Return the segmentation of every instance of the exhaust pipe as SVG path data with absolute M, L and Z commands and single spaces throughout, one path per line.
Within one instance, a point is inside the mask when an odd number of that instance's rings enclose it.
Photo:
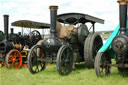
M 5 40 L 8 40 L 8 29 L 9 19 L 9 15 L 4 15 L 4 28 L 5 36 Z
M 120 34 L 125 34 L 127 29 L 126 30 L 127 18 L 127 4 L 124 0 L 120 0 L 118 1 L 119 5 L 119 9 L 120 23 Z
M 50 17 L 51 21 L 50 19 L 51 23 L 51 28 L 50 26 L 51 30 L 50 28 L 51 37 L 56 37 L 57 30 L 56 29 L 56 24 L 57 16 L 57 12 L 58 6 L 51 6 L 49 7 L 50 11 Z

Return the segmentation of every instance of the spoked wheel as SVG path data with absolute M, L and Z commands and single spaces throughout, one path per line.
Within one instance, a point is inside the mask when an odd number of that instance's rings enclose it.
M 42 49 L 41 45 L 34 45 L 31 49 L 31 50 L 28 55 L 28 60 L 27 58 L 28 63 L 27 64 L 30 72 L 33 74 L 37 73 L 45 69 L 46 65 L 46 61 L 40 61 L 46 58 L 44 51 Z
M 31 44 L 34 45 L 41 39 L 41 35 L 39 31 L 35 30 L 33 30 L 29 35 Z
M 84 48 L 84 59 L 86 64 L 88 68 L 94 68 L 94 63 L 96 55 L 98 51 L 101 47 L 103 45 L 102 38 L 101 39 L 100 35 L 96 34 L 90 34 L 85 41 Z
M 95 66 L 96 75 L 99 77 L 106 75 L 108 75 L 112 72 L 110 70 L 111 66 L 110 68 L 111 60 L 110 55 L 107 53 L 98 53 L 96 57 L 94 66 Z
M 0 67 L 4 67 L 5 63 L 5 61 L 2 61 L 2 55 L 0 53 Z
M 14 49 L 14 50 L 9 51 L 9 52 L 6 56 L 5 62 L 7 67 L 7 68 L 11 69 L 9 68 L 19 69 L 21 67 L 22 63 L 22 57 L 19 51 Z
M 65 46 L 62 46 L 59 50 L 57 54 L 57 58 L 56 63 L 57 69 L 60 75 L 67 75 L 72 72 L 73 58 L 73 54 L 72 50 L 69 46 L 63 45 Z

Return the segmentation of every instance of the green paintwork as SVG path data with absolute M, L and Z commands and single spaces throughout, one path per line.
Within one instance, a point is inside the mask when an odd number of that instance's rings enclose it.
M 114 52 L 111 47 L 112 40 L 115 39 L 113 38 L 119 34 L 119 30 L 120 26 L 118 25 L 109 38 L 103 46 L 99 49 L 98 53 L 103 52 L 104 52 L 108 51 L 111 55 L 111 56 L 115 57 L 114 56 L 115 53 L 112 52 Z M 128 29 L 128 15 L 127 17 L 127 29 Z M 128 30 L 127 30 L 127 34 L 128 34 Z

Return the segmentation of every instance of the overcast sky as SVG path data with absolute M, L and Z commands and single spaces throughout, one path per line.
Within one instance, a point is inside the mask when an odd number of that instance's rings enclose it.
M 119 21 L 119 15 L 118 11 L 119 9 L 118 5 L 117 0 L 0 0 L 0 30 L 3 30 L 3 15 L 5 14 L 9 14 L 10 17 L 9 22 L 10 23 L 17 20 L 21 20 L 25 19 L 26 20 L 30 20 L 34 21 L 50 23 L 50 13 L 49 9 L 48 9 L 50 5 L 59 5 L 58 14 L 72 12 L 77 12 L 86 14 L 94 16 L 105 20 L 105 24 L 96 24 L 96 27 L 95 27 L 97 31 L 112 30 L 114 30 L 117 25 L 118 25 Z M 11 26 L 8 27 L 11 28 Z

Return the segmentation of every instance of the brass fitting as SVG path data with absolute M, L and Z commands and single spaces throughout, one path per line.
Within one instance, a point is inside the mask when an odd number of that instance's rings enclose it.
M 22 49 L 22 45 L 20 44 L 16 44 L 13 46 L 17 49 L 21 50 Z
M 117 2 L 121 5 L 123 5 L 128 4 L 128 0 L 118 0 Z
M 52 10 L 57 10 L 58 8 L 58 6 L 49 6 L 49 9 Z

